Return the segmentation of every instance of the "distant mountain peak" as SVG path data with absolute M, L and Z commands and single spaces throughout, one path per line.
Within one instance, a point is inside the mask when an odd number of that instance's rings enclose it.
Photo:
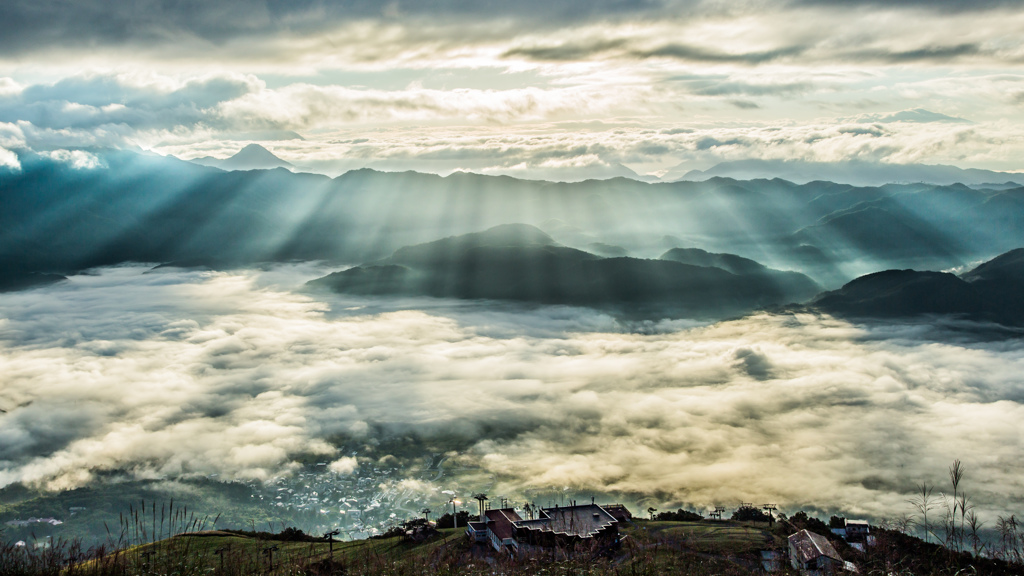
M 293 165 L 281 159 L 259 144 L 251 143 L 244 147 L 237 153 L 223 162 L 222 167 L 229 169 L 262 169 L 282 167 L 291 167 Z
M 226 159 L 220 159 L 209 157 L 193 159 L 193 163 L 219 168 L 225 170 L 252 170 L 256 169 L 295 168 L 292 164 L 281 159 L 264 147 L 256 143 L 252 143 L 247 145 L 234 155 Z
M 240 157 L 246 155 L 265 155 L 274 158 L 278 158 L 263 146 L 255 143 L 250 143 L 244 147 L 232 157 Z

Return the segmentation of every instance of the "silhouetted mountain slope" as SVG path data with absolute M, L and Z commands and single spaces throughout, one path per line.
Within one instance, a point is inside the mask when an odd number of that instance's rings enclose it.
M 18 290 L 47 284 L 51 284 L 66 279 L 64 276 L 37 272 L 30 272 L 17 269 L 3 262 L 0 262 L 0 292 Z
M 1003 254 L 974 268 L 970 271 L 962 275 L 963 279 L 976 285 L 999 284 L 1009 284 L 1024 285 L 1024 248 L 1019 248 Z
M 1024 309 L 1020 296 L 1024 287 L 1024 249 L 1017 249 L 1002 255 L 975 268 L 961 277 L 941 272 L 922 272 L 910 270 L 892 270 L 871 274 L 855 279 L 838 290 L 824 293 L 815 298 L 811 306 L 836 315 L 859 317 L 907 317 L 926 314 L 947 314 L 962 315 L 971 319 L 991 321 L 1009 325 L 1024 325 Z
M 741 257 L 735 254 L 719 253 L 712 253 L 696 248 L 674 248 L 661 255 L 660 259 L 674 261 L 699 266 L 710 266 L 720 268 L 736 274 L 761 274 L 771 271 L 767 267 L 753 260 Z
M 624 257 L 629 256 L 629 251 L 622 247 L 601 242 L 593 242 L 586 245 L 589 252 L 606 257 Z
M 535 227 L 522 224 L 504 224 L 485 231 L 449 237 L 431 242 L 401 248 L 392 255 L 388 262 L 418 267 L 435 266 L 447 266 L 463 261 L 467 253 L 472 250 L 509 247 L 526 248 L 557 247 L 557 243 L 547 234 Z M 576 250 L 580 255 L 585 253 Z
M 902 207 L 890 199 L 862 204 L 830 214 L 814 225 L 801 229 L 790 238 L 793 243 L 818 246 L 844 258 L 854 258 L 863 255 L 875 255 L 884 259 L 909 263 L 922 267 L 948 267 L 952 263 L 958 264 L 966 261 L 972 252 L 964 243 L 961 236 L 948 233 L 941 227 Z
M 639 307 L 652 306 L 673 308 L 701 316 L 708 316 L 748 311 L 759 306 L 787 302 L 797 299 L 790 285 L 773 277 L 770 270 L 752 261 L 748 261 L 758 272 L 738 275 L 717 267 L 691 265 L 669 260 L 648 260 L 622 257 L 602 258 L 583 251 L 557 245 L 539 229 L 525 225 L 504 225 L 485 231 L 399 249 L 392 257 L 376 264 L 352 268 L 310 282 L 311 286 L 328 288 L 339 292 L 376 295 L 402 294 L 440 297 L 498 299 L 543 303 L 597 306 Z
M 992 311 L 991 317 L 1017 318 L 1017 324 L 1024 323 L 1024 249 L 1015 249 L 987 262 L 962 275 L 962 278 L 981 294 L 987 308 Z
M 696 248 L 674 248 L 663 254 L 660 259 L 669 260 L 691 265 L 720 268 L 742 277 L 746 277 L 762 286 L 772 285 L 780 293 L 787 294 L 791 300 L 801 301 L 820 293 L 821 287 L 809 277 L 798 272 L 774 270 L 756 261 L 727 253 L 712 253 Z

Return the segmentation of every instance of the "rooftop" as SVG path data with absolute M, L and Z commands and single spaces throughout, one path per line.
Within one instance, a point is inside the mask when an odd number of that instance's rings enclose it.
M 506 509 L 497 509 L 487 510 L 485 513 L 488 528 L 501 540 L 503 540 L 514 537 L 513 524 L 523 520 L 511 507 Z
M 547 531 L 562 534 L 579 536 L 585 538 L 591 537 L 618 521 L 601 506 L 594 504 L 567 507 L 549 508 L 542 510 L 542 517 L 538 519 L 521 521 L 516 523 L 516 527 L 534 530 Z
M 789 537 L 789 542 L 800 562 L 805 563 L 822 556 L 826 556 L 839 562 L 844 562 L 831 544 L 824 536 L 806 530 L 802 530 Z

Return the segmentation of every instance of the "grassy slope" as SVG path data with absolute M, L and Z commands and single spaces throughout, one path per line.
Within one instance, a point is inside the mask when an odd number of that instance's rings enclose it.
M 688 522 L 670 522 L 654 521 L 642 523 L 651 537 L 662 540 L 680 543 L 688 548 L 701 553 L 726 556 L 756 555 L 760 550 L 780 548 L 787 546 L 784 540 L 768 532 L 765 525 L 749 522 L 720 521 Z
M 325 542 L 279 542 L 223 533 L 199 536 L 182 536 L 130 549 L 122 556 L 130 565 L 160 572 L 199 573 L 212 570 L 229 574 L 250 574 L 268 571 L 271 565 L 265 549 L 274 546 L 274 574 L 346 570 L 350 574 L 464 574 L 493 573 L 497 567 L 504 574 L 533 574 L 540 570 L 555 574 L 652 574 L 673 573 L 696 574 L 748 574 L 756 564 L 756 553 L 774 538 L 763 529 L 747 523 L 640 522 L 634 527 L 624 527 L 627 536 L 622 549 L 613 559 L 593 558 L 586 554 L 570 560 L 556 551 L 553 556 L 541 553 L 512 560 L 472 550 L 464 535 L 464 529 L 442 529 L 439 535 L 423 543 L 410 543 L 394 538 L 335 543 L 332 561 Z M 180 564 L 183 558 L 189 559 L 188 566 Z M 222 565 L 218 550 L 225 556 Z
M 759 571 L 758 551 L 783 548 L 792 526 L 776 524 L 773 531 L 765 524 L 732 521 L 668 522 L 639 520 L 622 527 L 623 544 L 610 558 L 583 550 L 570 557 L 564 551 L 547 549 L 513 558 L 494 554 L 488 547 L 472 547 L 461 529 L 445 529 L 425 542 L 413 543 L 394 538 L 335 543 L 332 557 L 327 542 L 286 542 L 221 532 L 174 537 L 103 555 L 79 556 L 70 567 L 66 564 L 47 570 L 45 562 L 21 563 L 21 569 L 11 569 L 10 561 L 28 553 L 0 547 L 0 574 L 35 576 L 47 574 L 106 576 L 133 574 L 157 574 L 235 576 L 268 576 L 337 574 L 358 575 L 464 575 L 651 576 L 664 574 L 746 576 Z M 955 555 L 932 544 L 918 550 L 923 544 L 918 539 L 880 530 L 879 544 L 868 557 L 844 548 L 843 555 L 859 564 L 864 573 L 893 572 L 948 575 L 970 573 L 997 576 L 1019 575 L 1019 565 Z M 267 548 L 274 548 L 272 570 Z M 44 553 L 32 552 L 37 559 Z
M 213 527 L 213 519 L 218 518 L 217 526 L 241 529 L 265 529 L 270 525 L 300 525 L 304 517 L 297 513 L 281 513 L 250 498 L 251 491 L 246 485 L 206 481 L 170 483 L 133 481 L 122 483 L 98 484 L 94 487 L 58 492 L 35 491 L 15 484 L 0 491 L 0 523 L 7 541 L 47 536 L 65 540 L 78 539 L 88 546 L 107 542 L 111 535 L 115 541 L 119 533 L 118 519 L 133 509 L 138 510 L 144 501 L 149 516 L 151 506 L 156 503 L 157 524 L 162 511 L 172 504 L 209 528 Z M 53 517 L 65 522 L 58 526 L 35 524 L 25 527 L 3 526 L 8 520 Z M 72 514 L 70 508 L 82 508 Z M 209 511 L 217 511 L 218 517 Z

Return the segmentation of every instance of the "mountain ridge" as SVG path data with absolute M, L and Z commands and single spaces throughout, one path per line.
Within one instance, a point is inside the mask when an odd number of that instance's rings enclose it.
M 1010 326 L 1024 326 L 1024 305 L 1019 296 L 1024 292 L 1024 247 L 1000 255 L 959 276 L 946 272 L 903 270 L 887 270 L 859 277 L 837 290 L 822 293 L 813 299 L 809 307 L 840 316 L 856 318 L 906 318 L 925 315 L 952 315 L 979 321 L 993 322 Z
M 681 165 L 672 169 L 661 178 L 665 181 L 701 181 L 713 177 L 730 177 L 743 180 L 762 178 L 780 178 L 800 184 L 816 181 L 826 181 L 863 186 L 876 186 L 895 182 L 914 183 L 921 182 L 939 185 L 948 185 L 958 183 L 974 186 L 989 184 L 1004 186 L 1010 184 L 1019 187 L 1024 180 L 1024 174 L 970 168 L 966 169 L 948 165 L 906 164 L 890 164 L 878 162 L 851 161 L 843 162 L 812 162 L 797 160 L 774 160 L 748 159 L 722 162 L 703 170 L 689 170 L 680 174 Z
M 775 269 L 800 271 L 827 288 L 837 288 L 857 276 L 881 269 L 949 269 L 1024 245 L 1024 188 L 985 190 L 917 184 L 863 188 L 834 183 L 793 184 L 779 179 L 744 181 L 716 177 L 704 182 L 644 183 L 629 179 L 560 183 L 462 173 L 442 176 L 412 172 L 352 171 L 336 178 L 277 169 L 224 171 L 173 158 L 109 150 L 99 156 L 102 166 L 83 170 L 42 155 L 20 154 L 21 171 L 0 174 L 0 268 L 65 275 L 89 268 L 127 262 L 186 263 L 219 267 L 313 259 L 343 265 L 374 262 L 392 256 L 397 249 L 516 221 L 542 227 L 566 246 L 602 255 L 656 258 L 672 247 L 698 246 L 712 253 L 742 254 Z M 860 210 L 857 205 L 874 206 L 875 211 Z
M 308 283 L 312 288 L 326 288 L 336 292 L 369 295 L 411 295 L 466 299 L 488 299 L 629 309 L 635 311 L 651 306 L 705 316 L 746 312 L 762 306 L 780 304 L 813 295 L 805 289 L 815 283 L 799 273 L 783 273 L 758 265 L 755 272 L 733 272 L 718 267 L 696 265 L 669 259 L 645 259 L 626 257 L 605 257 L 555 243 L 546 233 L 531 225 L 513 224 L 398 249 L 390 258 L 336 272 Z M 792 280 L 802 276 L 803 284 Z

